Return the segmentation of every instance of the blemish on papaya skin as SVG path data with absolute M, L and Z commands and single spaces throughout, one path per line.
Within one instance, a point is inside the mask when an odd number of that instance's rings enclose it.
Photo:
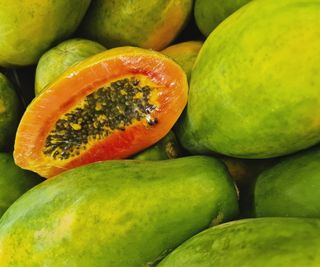
M 214 226 L 219 224 L 223 222 L 224 218 L 224 214 L 220 211 L 217 216 L 213 219 L 210 225 L 210 226 Z
M 100 88 L 84 98 L 82 102 L 77 104 L 72 110 L 66 113 L 56 122 L 54 127 L 46 138 L 43 154 L 56 160 L 67 160 L 73 157 L 79 156 L 81 152 L 86 150 L 88 146 L 107 137 L 115 131 L 125 131 L 126 128 L 135 123 L 140 121 L 144 121 L 148 127 L 155 126 L 158 122 L 158 118 L 152 117 L 152 112 L 157 109 L 157 105 L 153 99 L 152 92 L 158 90 L 135 77 L 121 79 L 110 83 L 110 84 Z
M 5 110 L 7 110 L 3 101 L 1 99 L 0 101 L 0 113 L 3 113 L 7 111 Z

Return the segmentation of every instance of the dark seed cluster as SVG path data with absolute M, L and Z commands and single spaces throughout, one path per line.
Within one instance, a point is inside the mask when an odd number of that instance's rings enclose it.
M 103 139 L 117 129 L 123 131 L 131 124 L 136 121 L 146 120 L 149 125 L 154 125 L 158 123 L 157 118 L 152 118 L 151 113 L 157 106 L 150 104 L 150 96 L 152 88 L 148 86 L 140 86 L 140 80 L 133 78 L 127 78 L 113 82 L 109 86 L 103 87 L 88 95 L 80 105 L 70 112 L 66 114 L 56 122 L 55 128 L 51 131 L 46 140 L 45 146 L 43 151 L 45 155 L 53 157 L 54 159 L 65 160 L 79 155 L 82 150 L 86 149 L 87 144 L 91 141 L 97 141 Z

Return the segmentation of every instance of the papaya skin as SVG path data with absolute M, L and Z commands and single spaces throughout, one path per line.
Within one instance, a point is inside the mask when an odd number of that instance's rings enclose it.
M 170 0 L 134 1 L 121 0 L 111 1 L 98 0 L 93 2 L 82 24 L 80 32 L 83 36 L 89 39 L 96 40 L 109 48 L 128 45 L 154 49 L 155 50 L 160 50 L 164 48 L 175 38 L 185 25 L 191 13 L 192 7 L 192 0 Z
M 4 153 L 0 152 L 0 170 L 1 168 L 0 177 L 0 217 L 10 206 L 12 204 L 24 193 L 44 180 L 34 173 L 27 171 L 23 170 L 15 165 L 12 155 L 9 153 Z
M 35 64 L 43 53 L 56 42 L 66 38 L 76 30 L 90 3 L 90 0 L 72 0 L 68 1 L 60 0 L 53 1 L 49 0 L 28 0 L 18 1 L 14 0 L 1 3 L 0 16 L 1 23 L 0 28 L 0 65 L 5 67 L 20 66 Z
M 194 15 L 196 23 L 203 35 L 207 37 L 212 31 L 215 28 L 225 19 L 233 13 L 244 5 L 252 0 L 214 0 L 216 1 L 208 0 L 195 0 Z
M 82 39 L 78 38 L 64 41 L 55 47 L 49 50 L 41 56 L 37 66 L 35 77 L 35 95 L 38 95 L 45 87 L 56 79 L 69 67 L 73 65 L 90 56 L 103 52 L 106 48 L 98 43 L 90 40 Z
M 34 171 L 45 177 L 50 177 L 68 169 L 85 164 L 101 160 L 126 158 L 152 145 L 166 135 L 180 115 L 187 101 L 187 93 L 188 87 L 186 75 L 179 65 L 161 53 L 139 48 L 127 47 L 121 47 L 108 50 L 91 57 L 70 68 L 33 101 L 29 106 L 23 116 L 17 131 L 14 154 L 15 161 L 18 166 Z M 74 103 L 76 103 L 102 86 L 111 82 L 132 75 L 139 75 L 144 77 L 151 83 L 156 85 L 159 91 L 155 91 L 155 97 L 159 107 L 150 113 L 153 117 L 157 118 L 157 124 L 151 125 L 144 119 L 127 127 L 124 131 L 115 131 L 106 138 L 96 142 L 80 155 L 63 161 L 55 160 L 46 156 L 42 153 L 47 137 L 60 117 L 74 107 Z M 41 117 L 42 124 L 38 123 Z
M 199 52 L 203 44 L 203 42 L 199 41 L 186 41 L 188 42 L 184 42 L 172 45 L 161 51 L 164 54 L 170 57 L 176 61 L 183 69 L 186 73 L 189 81 L 190 79 L 191 73 L 194 63 Z
M 166 257 L 158 266 L 161 267 L 213 267 L 237 267 L 241 266 L 252 267 L 299 267 L 304 266 L 315 267 L 319 266 L 320 258 L 320 242 L 318 236 L 320 229 L 320 221 L 316 219 L 294 218 L 260 218 L 258 219 L 248 219 L 230 222 L 206 230 L 188 240 Z
M 320 64 L 320 6 L 318 1 L 296 0 L 272 1 L 263 0 L 250 2 L 232 15 L 216 28 L 207 39 L 199 53 L 192 72 L 187 111 L 178 135 L 180 143 L 187 149 L 194 153 L 209 153 L 216 152 L 233 157 L 246 158 L 270 158 L 289 154 L 312 146 L 320 141 L 320 119 L 316 114 L 320 114 L 320 96 L 319 91 L 320 77 L 317 73 L 317 68 Z
M 69 266 L 74 267 L 82 266 L 99 267 L 103 266 L 122 267 L 149 266 L 185 240 L 209 226 L 212 220 L 220 214 L 224 214 L 223 221 L 231 219 L 238 213 L 236 192 L 231 179 L 222 163 L 212 158 L 199 156 L 154 162 L 126 160 L 118 161 L 108 161 L 91 164 L 74 169 L 46 181 L 32 189 L 11 206 L 0 221 L 0 261 L 2 267 L 20 267 L 22 261 L 25 267 L 36 267 L 40 266 L 55 267 Z
M 13 146 L 14 138 L 21 114 L 21 104 L 11 82 L 6 78 L 7 77 L 0 72 L 0 152 L 8 151 L 12 150 Z

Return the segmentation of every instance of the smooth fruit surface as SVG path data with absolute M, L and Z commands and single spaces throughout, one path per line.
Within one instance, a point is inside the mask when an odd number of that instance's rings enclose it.
M 12 149 L 12 145 L 14 140 L 15 133 L 18 125 L 21 114 L 20 106 L 20 102 L 16 93 L 12 85 L 6 77 L 6 76 L 0 73 L 0 152 L 6 151 Z
M 196 23 L 203 35 L 207 36 L 225 19 L 237 10 L 247 3 L 252 0 L 195 0 L 194 14 Z
M 86 266 L 87 267 L 116 266 L 141 267 L 154 262 L 187 239 L 210 225 L 232 219 L 238 212 L 236 191 L 231 179 L 222 163 L 212 158 L 200 156 L 156 162 L 146 161 L 108 161 L 91 164 L 71 170 L 44 182 L 27 193 L 9 208 L 0 221 L 0 261 L 2 267 L 20 267 L 22 261 L 24 267 L 36 267 L 40 266 L 55 267 L 67 266 L 72 267 Z
M 90 0 L 54 0 L 56 1 L 48 0 L 18 0 L 13 0 L 9 1 L 2 1 L 0 11 L 0 66 L 22 66 L 35 64 L 42 54 L 56 42 L 67 37 L 76 30 L 90 3 Z
M 164 49 L 178 34 L 186 23 L 192 9 L 193 0 L 153 0 L 133 1 L 121 0 L 113 1 L 97 0 L 92 3 L 82 25 L 82 32 L 85 37 L 90 39 L 97 40 L 109 48 L 127 45 L 135 46 L 157 50 Z
M 318 146 L 308 151 L 303 151 L 298 153 L 283 160 L 278 164 L 272 168 L 261 173 L 258 178 L 255 185 L 254 204 L 256 217 L 273 217 L 277 216 L 300 217 L 307 217 L 320 218 L 320 205 L 318 196 L 320 195 L 320 168 L 319 164 L 320 158 L 320 150 Z
M 43 180 L 39 176 L 31 172 L 23 170 L 15 165 L 12 155 L 8 153 L 0 153 L 0 171 L 1 169 L 0 176 L 0 218 L 4 212 L 10 207 L 10 205 L 24 193 L 35 185 L 39 184 Z
M 192 72 L 190 90 L 187 111 L 178 135 L 183 146 L 193 152 L 198 153 L 209 153 L 213 151 L 226 155 L 243 158 L 266 158 L 289 154 L 302 149 L 312 146 L 320 141 L 320 120 L 318 115 L 320 111 L 320 77 L 318 69 L 320 62 L 320 2 L 315 0 L 290 0 L 276 1 L 260 0 L 251 2 L 232 15 L 211 33 L 200 51 Z
M 42 177 L 50 177 L 68 169 L 93 162 L 102 160 L 127 158 L 154 144 L 167 134 L 179 117 L 186 104 L 188 87 L 186 75 L 179 65 L 159 52 L 133 47 L 122 47 L 108 50 L 91 57 L 70 68 L 33 101 L 26 110 L 19 125 L 16 137 L 14 155 L 16 163 L 23 168 L 39 173 Z
M 320 242 L 319 238 L 320 226 L 320 221 L 315 219 L 287 218 L 261 218 L 257 219 L 249 219 L 231 222 L 215 227 L 213 227 L 191 238 L 174 251 L 157 266 L 162 267 L 227 267 L 237 267 L 241 266 L 250 267 L 300 267 L 304 266 L 313 267 L 318 267 L 320 263 Z
M 55 47 L 52 48 L 42 55 L 37 65 L 36 73 L 35 78 L 35 95 L 39 94 L 45 87 L 56 79 L 68 68 L 74 64 L 79 62 L 84 59 L 101 52 L 107 49 L 98 43 L 90 40 L 82 39 L 71 39 L 61 43 Z

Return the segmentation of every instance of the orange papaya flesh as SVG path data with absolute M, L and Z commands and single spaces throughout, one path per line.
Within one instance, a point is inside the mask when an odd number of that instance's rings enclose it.
M 36 172 L 42 176 L 48 178 L 66 170 L 97 161 L 126 158 L 154 144 L 168 133 L 180 115 L 187 102 L 187 94 L 188 88 L 186 75 L 179 65 L 161 53 L 134 47 L 122 47 L 108 50 L 83 61 L 69 69 L 53 83 L 48 86 L 29 106 L 22 118 L 16 136 L 14 154 L 15 161 L 18 166 Z

